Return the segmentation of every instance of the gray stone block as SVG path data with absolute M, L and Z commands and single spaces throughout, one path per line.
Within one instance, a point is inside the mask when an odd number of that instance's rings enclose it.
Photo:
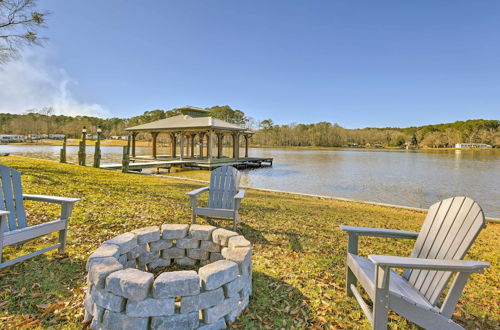
M 205 250 L 211 252 L 220 252 L 221 250 L 221 246 L 218 244 L 210 240 L 209 241 L 205 240 L 202 240 L 200 244 L 200 249 Z
M 241 235 L 237 235 L 239 236 L 234 236 L 229 238 L 228 241 L 228 247 L 231 248 L 250 247 L 251 247 L 251 243 Z
M 160 258 L 159 253 L 160 252 L 147 252 L 147 253 L 142 255 L 137 258 L 137 263 L 140 265 L 145 265 L 156 261 Z
M 212 237 L 212 233 L 216 228 L 216 227 L 209 225 L 202 225 L 192 224 L 190 227 L 189 231 L 190 235 L 193 239 L 200 240 L 210 240 Z
M 128 300 L 126 307 L 126 312 L 127 316 L 138 317 L 166 316 L 174 314 L 175 310 L 174 298 L 158 299 L 151 298 L 147 298 L 139 301 L 132 300 Z
M 147 264 L 149 270 L 153 270 L 159 267 L 167 267 L 171 264 L 171 260 L 169 259 L 159 259 L 151 263 Z
M 123 297 L 118 296 L 106 291 L 100 289 L 94 288 L 92 295 L 94 303 L 106 309 L 116 312 L 120 312 L 124 309 L 125 301 Z
M 229 237 L 238 236 L 238 233 L 221 228 L 218 228 L 212 232 L 212 241 L 222 246 L 227 246 Z
M 221 253 L 215 252 L 211 252 L 210 255 L 210 262 L 214 262 L 220 260 L 224 260 L 224 258 Z
M 169 239 L 162 239 L 157 241 L 149 243 L 150 251 L 159 251 L 165 249 L 167 249 L 173 246 L 173 240 Z
M 239 298 L 234 297 L 232 298 L 227 298 L 221 303 L 213 307 L 202 310 L 203 320 L 206 323 L 213 323 L 222 317 L 230 313 L 234 310 L 238 308 Z
M 200 240 L 198 240 L 191 238 L 181 238 L 183 239 L 178 239 L 176 242 L 176 247 L 179 248 L 186 249 L 199 248 L 200 244 Z
M 195 266 L 198 261 L 199 260 L 188 258 L 189 257 L 185 257 L 183 258 L 178 258 L 174 259 L 174 262 L 179 265 L 184 266 Z
M 125 314 L 121 313 L 112 312 L 108 310 L 105 310 L 103 318 L 103 327 L 106 329 L 115 330 L 147 330 L 149 321 L 147 317 L 130 317 Z
M 218 289 L 201 293 L 199 295 L 182 297 L 180 304 L 180 313 L 185 314 L 203 309 L 214 306 L 221 303 L 224 299 L 224 294 L 222 288 L 218 288 Z
M 209 260 L 200 260 L 200 266 L 204 266 L 212 262 Z
M 120 255 L 119 251 L 119 247 L 117 245 L 107 244 L 103 244 L 91 254 L 88 258 L 86 268 L 88 272 L 90 265 L 95 259 L 108 257 L 112 257 L 118 259 Z
M 122 264 L 118 262 L 116 258 L 112 257 L 107 257 L 105 258 L 98 258 L 93 260 L 90 264 L 88 278 L 89 283 L 94 284 L 98 288 L 104 288 L 105 282 L 106 277 L 110 274 L 116 271 L 120 270 L 124 268 Z
M 110 244 L 117 245 L 119 248 L 119 252 L 120 254 L 124 254 L 128 252 L 134 248 L 138 244 L 136 235 L 134 233 L 128 232 L 115 237 L 112 239 L 106 241 L 102 244 Z
M 240 270 L 240 274 L 244 275 L 248 275 L 250 269 L 252 254 L 252 248 L 223 248 L 221 252 L 223 256 L 226 260 L 230 260 L 236 262 L 238 265 Z
M 165 249 L 161 251 L 161 257 L 165 259 L 181 258 L 185 256 L 186 255 L 186 251 L 187 250 L 175 247 L 174 247 L 166 249 Z
M 198 275 L 195 271 L 177 271 L 173 272 L 169 272 L 163 273 L 154 281 L 152 294 L 154 298 L 172 298 L 180 296 L 185 296 L 196 295 L 200 293 L 200 279 Z
M 237 277 L 238 273 L 238 266 L 235 262 L 227 260 L 220 260 L 207 265 L 200 268 L 198 273 L 203 287 L 207 290 L 212 290 L 217 288 L 233 280 Z
M 122 255 L 118 258 L 118 262 L 124 266 L 125 266 L 128 260 L 127 255 L 128 254 L 124 254 Z
M 89 327 L 93 330 L 103 330 L 103 326 L 102 323 L 98 322 L 96 319 L 92 319 L 92 321 Z
M 140 244 L 142 245 L 138 245 L 127 253 L 127 257 L 130 259 L 133 259 L 138 258 L 142 255 L 148 253 L 148 251 L 147 244 Z
M 209 257 L 209 252 L 201 249 L 187 249 L 187 256 L 190 258 L 200 260 L 207 260 Z
M 151 227 L 146 227 L 133 230 L 132 233 L 134 233 L 137 237 L 137 241 L 139 245 L 156 241 L 160 239 L 160 231 L 159 227 L 155 226 L 149 226 Z
M 162 236 L 163 239 L 179 239 L 184 238 L 187 234 L 189 229 L 189 225 L 179 224 L 165 224 L 161 226 Z
M 151 321 L 151 329 L 155 330 L 160 329 L 179 330 L 194 329 L 198 327 L 199 323 L 198 312 L 195 312 L 187 314 L 176 314 L 171 316 L 161 317 L 153 317 Z
M 104 308 L 97 305 L 98 304 L 93 304 L 93 308 L 92 312 L 93 318 L 95 318 L 100 324 L 103 320 L 103 315 L 105 310 Z
M 243 288 L 245 283 L 245 279 L 247 280 L 250 278 L 239 275 L 238 276 L 238 277 L 232 281 L 228 283 L 223 286 L 225 296 L 229 298 L 230 297 L 239 297 L 239 293 Z
M 153 282 L 154 278 L 153 274 L 136 269 L 130 268 L 129 268 L 115 272 L 109 275 L 106 280 L 106 289 L 115 294 L 129 299 L 140 300 L 147 297 Z
M 212 324 L 200 323 L 200 328 L 199 326 L 198 330 L 217 330 L 226 329 L 227 325 L 224 317 L 221 318 Z
M 124 268 L 136 268 L 137 266 L 136 259 L 131 259 L 126 262 L 128 263 L 126 263 Z

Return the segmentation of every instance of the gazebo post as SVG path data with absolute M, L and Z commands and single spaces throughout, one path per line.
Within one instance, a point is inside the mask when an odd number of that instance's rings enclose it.
M 249 137 L 251 137 L 247 134 L 244 135 L 245 141 L 245 158 L 248 158 L 248 154 L 249 142 Z
M 184 150 L 184 132 L 180 132 L 179 136 L 180 140 L 179 142 L 180 154 L 180 160 L 183 160 Z
M 194 139 L 195 141 L 195 135 L 197 134 L 191 133 L 190 138 L 191 136 L 191 158 L 194 158 L 195 146 Z
M 235 132 L 237 133 L 233 133 L 233 158 L 238 159 L 239 157 L 239 133 Z
M 139 132 L 132 132 L 132 157 L 135 158 L 136 154 L 136 137 L 138 133 Z
M 200 144 L 199 149 L 200 158 L 203 158 L 203 148 L 205 132 L 201 132 L 197 135 L 199 135 L 199 140 Z
M 217 133 L 218 142 L 217 147 L 218 145 L 218 151 L 217 158 L 219 158 L 219 160 L 222 156 L 223 140 L 224 134 L 222 133 Z
M 210 163 L 212 162 L 213 138 L 212 130 L 209 130 L 208 135 L 208 143 L 207 150 L 208 148 L 208 153 L 207 158 L 208 156 L 208 162 Z
M 177 149 L 176 142 L 176 137 L 175 133 L 170 133 L 171 150 L 171 154 L 172 158 L 176 158 L 176 147 Z
M 153 158 L 157 159 L 157 137 L 159 133 L 160 132 L 151 132 L 152 136 L 152 152 Z

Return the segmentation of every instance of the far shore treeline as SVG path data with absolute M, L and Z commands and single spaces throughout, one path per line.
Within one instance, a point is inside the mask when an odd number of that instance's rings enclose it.
M 480 119 L 414 127 L 400 128 L 396 127 L 376 128 L 346 129 L 335 123 L 331 123 L 326 121 L 313 124 L 299 124 L 275 125 L 271 119 L 258 121 L 246 116 L 243 111 L 233 109 L 229 106 L 215 106 L 208 108 L 211 116 L 246 127 L 256 132 L 251 140 L 253 145 L 275 147 L 390 147 L 429 147 L 433 148 L 452 147 L 457 143 L 482 143 L 500 147 L 500 120 L 486 120 Z M 94 132 L 97 126 L 101 126 L 105 137 L 126 135 L 125 127 L 142 124 L 173 116 L 180 114 L 179 109 L 146 111 L 141 115 L 129 118 L 102 118 L 86 116 L 79 116 L 73 117 L 62 115 L 55 115 L 53 108 L 32 109 L 23 114 L 0 114 L 0 134 L 17 134 L 21 135 L 38 134 L 64 134 L 71 138 L 80 138 L 82 126 L 86 126 L 89 133 Z M 151 139 L 150 134 L 142 134 L 137 138 L 145 140 Z M 167 140 L 165 135 L 160 141 Z

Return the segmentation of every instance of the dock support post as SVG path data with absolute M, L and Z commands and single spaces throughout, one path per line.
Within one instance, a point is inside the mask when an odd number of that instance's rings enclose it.
M 100 147 L 101 133 L 102 131 L 100 126 L 98 126 L 97 129 L 97 140 L 95 144 L 94 161 L 93 167 L 98 168 L 100 167 L 101 154 Z
M 153 158 L 157 159 L 157 137 L 159 133 L 160 132 L 152 132 L 152 152 Z
M 138 133 L 139 132 L 133 132 L 132 135 L 132 157 L 135 158 L 136 156 L 136 137 Z
M 78 160 L 79 164 L 79 165 L 84 166 L 86 165 L 86 127 L 84 126 L 82 130 L 82 139 L 79 144 Z
M 64 136 L 62 149 L 60 151 L 60 162 L 62 163 L 66 163 L 66 154 L 67 138 L 68 137 Z
M 130 161 L 129 156 L 130 146 L 128 145 L 129 146 L 124 146 L 123 149 L 122 167 L 122 171 L 123 173 L 127 173 L 129 169 L 129 163 Z

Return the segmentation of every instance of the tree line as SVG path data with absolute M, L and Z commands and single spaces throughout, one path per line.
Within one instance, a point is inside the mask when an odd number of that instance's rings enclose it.
M 351 147 L 355 146 L 364 147 L 403 147 L 407 145 L 415 147 L 451 147 L 458 143 L 484 143 L 500 148 L 500 121 L 480 119 L 441 124 L 402 128 L 395 127 L 377 128 L 347 129 L 329 122 L 322 122 L 311 124 L 298 124 L 276 125 L 270 118 L 259 122 L 245 115 L 243 111 L 225 105 L 207 108 L 209 115 L 256 131 L 251 141 L 253 145 L 279 147 L 277 146 L 320 147 Z M 94 133 L 99 125 L 105 137 L 127 135 L 125 128 L 150 122 L 181 114 L 178 109 L 166 110 L 159 109 L 147 111 L 140 115 L 129 118 L 102 118 L 86 116 L 79 116 L 73 117 L 62 115 L 55 115 L 53 108 L 31 109 L 23 114 L 0 114 L 0 134 L 18 134 L 22 135 L 37 134 L 64 134 L 71 138 L 77 138 L 81 136 L 81 131 L 84 125 L 89 133 Z M 145 139 L 151 138 L 147 133 L 138 137 Z
M 433 125 L 428 125 L 416 127 L 399 128 L 395 127 L 378 128 L 346 129 L 338 125 L 327 122 L 321 122 L 313 124 L 299 124 L 275 125 L 271 119 L 260 121 L 258 130 L 252 140 L 253 144 L 264 146 L 303 146 L 326 147 L 342 147 L 355 146 L 362 147 L 366 146 L 377 147 L 401 147 L 405 146 L 438 148 L 443 147 L 452 147 L 457 143 L 480 143 L 489 144 L 496 147 L 500 147 L 500 120 L 484 120 L 480 119 Z

